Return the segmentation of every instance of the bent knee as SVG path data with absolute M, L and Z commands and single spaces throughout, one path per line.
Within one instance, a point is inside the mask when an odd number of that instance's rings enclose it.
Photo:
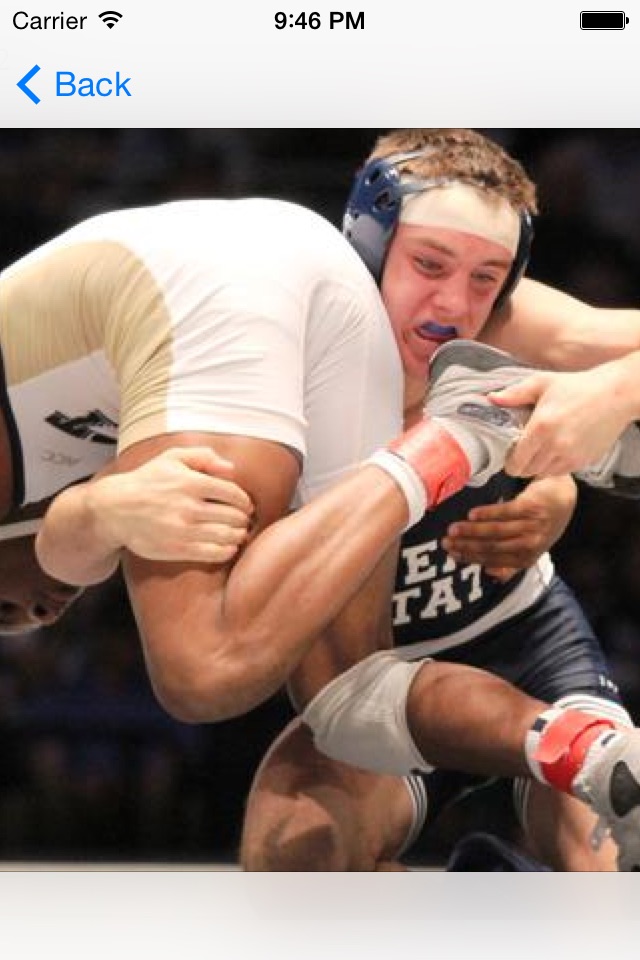
M 322 806 L 308 797 L 292 803 L 288 811 L 281 814 L 259 830 L 249 829 L 245 831 L 240 857 L 242 869 L 249 872 L 316 871 L 341 872 L 352 870 L 352 853 L 346 831 L 341 826 Z
M 190 724 L 215 723 L 233 719 L 253 709 L 259 701 L 245 699 L 240 691 L 230 683 L 226 683 L 223 675 L 212 680 L 195 671 L 189 675 L 184 673 L 180 676 L 177 671 L 174 676 L 164 676 L 160 677 L 156 674 L 152 679 L 153 690 L 159 703 L 169 715 L 180 722 Z

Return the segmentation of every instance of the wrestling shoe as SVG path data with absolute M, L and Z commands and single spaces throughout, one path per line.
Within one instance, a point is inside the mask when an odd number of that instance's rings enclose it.
M 505 459 L 512 446 L 518 439 L 529 415 L 529 409 L 497 407 L 486 398 L 488 393 L 520 380 L 532 370 L 501 351 L 470 341 L 458 340 L 443 345 L 432 358 L 429 388 L 423 419 L 392 441 L 386 449 L 377 452 L 367 462 L 386 471 L 395 481 L 405 495 L 409 519 L 406 529 L 416 523 L 427 509 L 431 509 L 466 486 L 481 486 L 504 467 Z
M 429 377 L 429 391 L 424 411 L 448 431 L 468 454 L 469 461 L 477 465 L 467 483 L 471 486 L 481 486 L 502 469 L 510 449 L 518 440 L 530 414 L 530 408 L 505 408 L 496 406 L 487 399 L 487 394 L 518 382 L 536 370 L 498 349 L 467 340 L 455 340 L 445 344 L 436 351 L 431 362 Z M 481 457 L 477 452 L 480 445 Z
M 604 735 L 595 755 L 587 755 L 586 763 L 573 782 L 571 788 L 575 795 L 589 805 L 600 818 L 593 837 L 594 847 L 598 847 L 605 835 L 610 834 L 618 848 L 618 868 L 622 871 L 640 871 L 640 729 L 618 729 Z

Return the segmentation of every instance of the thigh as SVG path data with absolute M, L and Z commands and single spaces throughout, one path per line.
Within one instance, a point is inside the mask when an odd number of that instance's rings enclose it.
M 316 751 L 309 731 L 297 718 L 282 733 L 266 755 L 255 777 L 247 804 L 241 847 L 241 863 L 246 870 L 285 870 L 289 871 L 326 870 L 370 870 L 399 868 L 397 859 L 414 825 L 415 807 L 405 781 L 401 778 L 376 775 L 331 760 Z

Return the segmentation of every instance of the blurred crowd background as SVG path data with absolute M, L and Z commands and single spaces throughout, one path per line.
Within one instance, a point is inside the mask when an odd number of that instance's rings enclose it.
M 146 677 L 136 631 L 122 584 L 118 579 L 87 592 L 60 624 L 21 638 L 0 638 L 0 860 L 199 861 L 234 860 L 245 799 L 254 770 L 271 740 L 291 715 L 284 693 L 244 718 L 213 726 L 185 726 L 171 720 L 155 702 Z M 261 195 L 299 201 L 339 224 L 352 177 L 380 131 L 374 130 L 4 130 L 0 139 L 0 268 L 81 218 L 109 209 L 187 197 Z M 540 211 L 529 273 L 597 305 L 640 305 L 640 130 L 522 130 L 484 130 L 518 157 L 539 186 Z M 640 507 L 583 489 L 573 522 L 554 554 L 559 570 L 577 592 L 604 645 L 631 714 L 640 719 Z M 493 804 L 471 800 L 423 840 L 413 855 L 427 862 L 438 862 L 468 825 L 507 828 L 505 799 L 496 793 Z

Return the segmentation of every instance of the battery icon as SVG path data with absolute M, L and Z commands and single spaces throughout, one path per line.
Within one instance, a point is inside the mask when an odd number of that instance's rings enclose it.
M 623 11 L 582 11 L 580 14 L 580 28 L 584 30 L 623 30 L 630 20 Z

